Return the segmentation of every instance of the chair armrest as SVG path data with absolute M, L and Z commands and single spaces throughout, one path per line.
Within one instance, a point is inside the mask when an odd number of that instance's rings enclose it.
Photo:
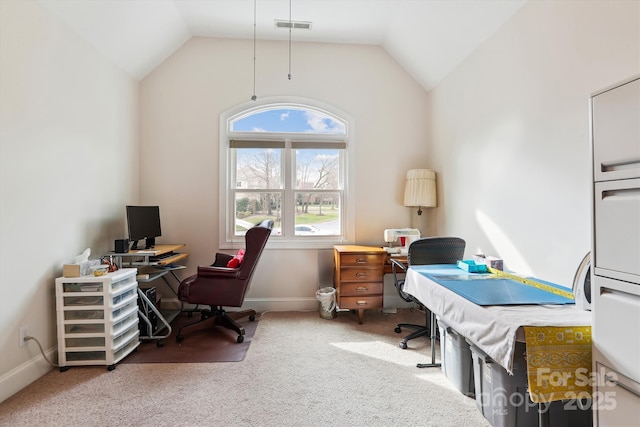
M 419 304 L 421 303 L 411 295 L 403 291 L 405 280 L 406 279 L 397 277 L 398 274 L 407 274 L 408 266 L 399 261 L 395 259 L 391 259 L 394 284 L 400 296 L 404 301 L 411 302 L 415 302 Z M 401 271 L 397 271 L 398 267 Z
M 239 269 L 235 268 L 204 266 L 197 266 L 197 276 L 201 278 L 207 278 L 209 279 L 214 278 L 229 279 L 236 278 L 239 273 Z
M 397 260 L 392 258 L 390 261 L 391 261 L 392 269 L 392 273 L 394 277 L 394 282 L 396 279 L 396 274 L 399 274 L 406 273 L 407 269 L 407 266 L 406 266 L 401 262 Z M 396 268 L 400 268 L 402 271 L 398 272 Z
M 216 253 L 214 263 L 210 265 L 213 267 L 226 267 L 228 262 L 232 259 L 233 259 L 234 256 L 229 254 L 223 253 Z

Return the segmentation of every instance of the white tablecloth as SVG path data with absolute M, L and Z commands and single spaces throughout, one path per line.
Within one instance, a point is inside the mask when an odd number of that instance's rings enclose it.
M 525 341 L 521 326 L 590 326 L 592 322 L 591 312 L 578 309 L 573 305 L 526 305 L 480 306 L 451 291 L 419 273 L 409 268 L 406 275 L 403 290 L 417 298 L 421 303 L 431 310 L 449 326 L 462 335 L 511 373 L 517 332 L 522 334 L 520 340 Z M 434 266 L 434 273 L 444 268 Z M 457 271 L 462 274 L 462 269 Z

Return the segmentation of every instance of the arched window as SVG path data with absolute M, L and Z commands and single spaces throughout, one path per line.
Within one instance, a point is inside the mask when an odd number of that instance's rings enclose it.
M 269 246 L 298 247 L 325 247 L 348 240 L 348 210 L 346 200 L 348 176 L 349 120 L 316 105 L 288 102 L 267 102 L 261 105 L 252 104 L 236 113 L 231 112 L 222 120 L 221 169 L 225 174 L 221 178 L 221 200 L 226 221 L 222 235 L 227 245 L 243 241 L 243 235 L 249 227 L 269 217 L 275 222 Z

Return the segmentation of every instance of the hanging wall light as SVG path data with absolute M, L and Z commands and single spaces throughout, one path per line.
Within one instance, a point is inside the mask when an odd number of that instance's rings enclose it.
M 437 207 L 436 194 L 436 176 L 435 172 L 427 169 L 412 169 L 407 172 L 405 187 L 404 202 L 404 206 L 411 207 L 418 207 L 418 215 L 422 214 L 421 207 Z

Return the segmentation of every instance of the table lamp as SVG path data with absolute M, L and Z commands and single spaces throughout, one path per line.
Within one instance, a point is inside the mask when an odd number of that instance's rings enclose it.
M 436 176 L 435 172 L 427 169 L 412 169 L 407 172 L 405 187 L 404 202 L 404 206 L 411 207 L 418 207 L 418 215 L 422 214 L 421 207 L 437 207 L 436 194 Z

